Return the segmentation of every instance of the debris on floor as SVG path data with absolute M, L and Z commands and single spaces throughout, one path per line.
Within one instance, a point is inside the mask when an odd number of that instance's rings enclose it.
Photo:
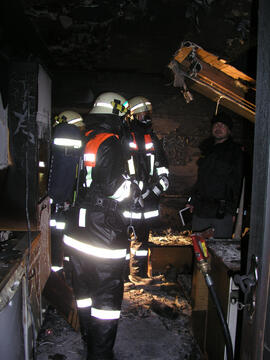
M 162 232 L 158 231 L 152 231 L 150 232 L 149 241 L 151 243 L 160 246 L 168 246 L 178 245 L 176 246 L 192 245 L 192 241 L 190 236 L 191 232 L 191 231 L 188 230 L 180 232 L 169 228 Z
M 55 308 L 48 306 L 45 315 L 42 328 L 39 333 L 37 341 L 37 357 L 36 355 L 37 360 L 46 360 L 50 359 L 55 360 L 81 360 L 83 352 L 83 344 L 81 339 L 80 332 L 74 330 L 70 324 L 59 314 Z
M 130 282 L 125 282 L 124 296 L 116 341 L 114 349 L 117 360 L 197 360 L 203 359 L 196 341 L 193 336 L 191 325 L 191 317 L 192 313 L 190 304 L 191 274 L 177 274 L 177 282 L 172 282 L 167 280 L 164 274 L 154 277 L 153 283 L 149 285 L 135 285 Z M 37 360 L 76 360 L 83 359 L 83 346 L 79 332 L 75 331 L 67 321 L 52 307 L 48 305 L 42 328 L 39 334 L 36 346 Z

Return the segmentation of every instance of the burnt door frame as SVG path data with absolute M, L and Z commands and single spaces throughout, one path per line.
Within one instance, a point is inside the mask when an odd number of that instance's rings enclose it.
M 258 261 L 258 282 L 256 287 L 254 287 L 255 311 L 253 316 L 246 306 L 244 309 L 241 340 L 241 360 L 256 360 L 269 359 L 270 353 L 269 335 L 270 331 L 270 304 L 269 283 L 270 271 L 269 267 L 270 261 L 270 35 L 270 0 L 259 0 L 258 23 L 257 77 L 256 104 L 256 116 L 254 142 L 251 214 L 250 237 L 248 253 L 247 270 L 248 274 L 255 256 Z

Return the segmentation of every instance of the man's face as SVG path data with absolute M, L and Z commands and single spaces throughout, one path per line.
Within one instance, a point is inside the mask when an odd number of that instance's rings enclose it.
M 137 114 L 136 115 L 137 120 L 146 125 L 151 124 L 151 112 L 149 111 L 144 111 L 146 112 L 142 112 Z
M 219 143 L 224 141 L 228 139 L 231 133 L 229 128 L 228 127 L 228 126 L 221 122 L 217 122 L 213 124 L 212 129 L 212 134 L 216 142 Z

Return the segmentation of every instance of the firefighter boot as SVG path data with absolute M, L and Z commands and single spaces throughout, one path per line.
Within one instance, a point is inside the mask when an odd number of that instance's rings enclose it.
M 87 343 L 88 333 L 87 334 L 90 324 L 90 323 L 91 311 L 89 307 L 85 308 L 78 309 L 78 313 L 79 319 L 81 336 L 84 344 L 86 344 Z
M 115 341 L 117 330 L 118 320 L 108 320 L 100 319 L 92 317 L 91 320 L 91 324 L 88 333 L 87 343 L 88 353 L 87 360 L 114 360 L 113 348 Z
M 147 277 L 147 257 L 140 257 L 135 255 L 131 255 L 130 262 L 130 271 L 129 280 L 135 285 L 150 285 L 153 281 L 152 279 Z

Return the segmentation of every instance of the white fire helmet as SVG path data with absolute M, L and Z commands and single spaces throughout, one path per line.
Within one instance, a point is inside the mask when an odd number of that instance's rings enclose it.
M 95 102 L 91 110 L 90 109 L 90 114 L 114 114 L 120 116 L 124 116 L 126 113 L 128 109 L 128 103 L 126 99 L 122 96 L 116 93 L 112 92 L 106 92 L 101 94 L 100 94 L 95 101 Z
M 83 127 L 84 125 L 82 116 L 76 112 L 71 110 L 67 110 L 62 112 L 56 117 L 56 121 L 55 125 L 57 125 L 59 123 L 66 123 L 75 125 L 79 127 Z
M 150 101 L 146 98 L 142 96 L 138 96 L 131 98 L 128 102 L 129 104 L 130 115 L 137 114 L 143 112 L 152 112 L 152 105 Z

